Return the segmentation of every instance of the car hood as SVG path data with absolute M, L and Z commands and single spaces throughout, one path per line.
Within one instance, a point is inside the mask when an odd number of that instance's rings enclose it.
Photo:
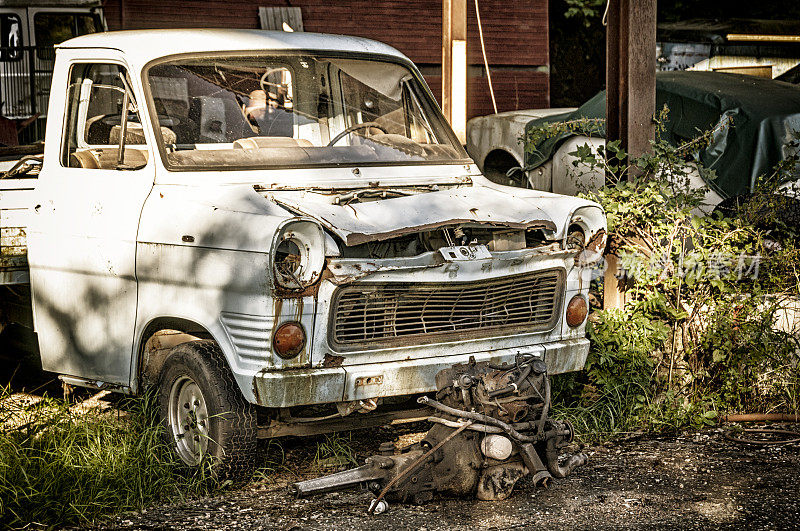
M 339 195 L 340 204 L 335 204 L 337 195 L 306 191 L 270 191 L 265 193 L 266 198 L 295 214 L 313 218 L 339 237 L 349 246 L 388 239 L 411 233 L 433 230 L 437 228 L 465 223 L 519 229 L 543 229 L 555 238 L 559 236 L 572 211 L 587 202 L 579 199 L 553 196 L 524 197 L 505 190 L 483 186 L 472 186 L 456 189 L 419 193 L 412 195 L 344 204 Z M 544 210 L 543 201 L 561 203 L 559 208 Z

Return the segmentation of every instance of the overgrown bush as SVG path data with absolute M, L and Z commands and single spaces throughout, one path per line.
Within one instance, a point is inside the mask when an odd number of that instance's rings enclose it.
M 213 483 L 202 470 L 189 472 L 174 461 L 164 442 L 161 428 L 156 420 L 154 402 L 148 398 L 132 399 L 122 406 L 127 415 L 71 407 L 66 401 L 48 398 L 29 404 L 9 395 L 8 389 L 0 389 L 0 527 L 61 526 L 87 524 L 100 515 L 139 509 L 159 499 L 184 497 L 198 494 L 211 487 Z
M 554 385 L 563 416 L 572 417 L 587 438 L 597 438 L 627 431 L 678 429 L 713 424 L 722 412 L 745 411 L 798 412 L 800 332 L 795 326 L 800 318 L 800 277 L 797 226 L 786 222 L 784 214 L 774 215 L 783 197 L 775 193 L 782 172 L 796 172 L 797 161 L 790 158 L 762 181 L 762 187 L 735 212 L 703 214 L 700 209 L 705 190 L 692 189 L 688 183 L 690 172 L 706 171 L 691 159 L 692 151 L 711 136 L 707 134 L 681 147 L 656 140 L 651 153 L 631 161 L 616 142 L 609 142 L 605 157 L 585 146 L 574 152 L 576 168 L 604 171 L 610 178 L 606 187 L 583 194 L 602 204 L 608 214 L 609 252 L 618 256 L 625 273 L 626 301 L 624 308 L 594 311 L 589 327 L 591 349 L 584 372 L 556 378 Z M 559 134 L 558 126 L 538 135 Z

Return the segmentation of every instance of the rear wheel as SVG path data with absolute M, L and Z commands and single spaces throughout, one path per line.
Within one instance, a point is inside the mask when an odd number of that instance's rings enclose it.
M 219 347 L 212 341 L 192 341 L 174 347 L 166 359 L 160 375 L 158 388 L 160 412 L 164 424 L 166 440 L 182 463 L 193 468 L 210 461 L 214 475 L 222 479 L 245 480 L 254 470 L 256 445 L 256 415 L 254 406 L 245 401 Z

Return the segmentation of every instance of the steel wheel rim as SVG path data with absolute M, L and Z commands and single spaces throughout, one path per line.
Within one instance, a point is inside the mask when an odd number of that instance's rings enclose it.
M 182 376 L 172 384 L 169 395 L 169 402 L 168 421 L 178 455 L 185 464 L 194 466 L 200 464 L 208 448 L 208 429 L 209 419 L 205 400 L 199 386 L 189 376 Z

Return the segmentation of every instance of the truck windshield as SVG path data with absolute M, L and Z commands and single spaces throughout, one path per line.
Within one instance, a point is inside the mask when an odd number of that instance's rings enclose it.
M 267 56 L 251 55 L 187 58 L 159 63 L 146 70 L 145 84 L 149 89 L 151 111 L 157 118 L 157 135 L 166 166 L 172 170 L 246 169 L 288 166 L 425 162 L 447 163 L 469 158 L 442 119 L 435 103 L 406 66 L 374 60 L 290 54 Z

